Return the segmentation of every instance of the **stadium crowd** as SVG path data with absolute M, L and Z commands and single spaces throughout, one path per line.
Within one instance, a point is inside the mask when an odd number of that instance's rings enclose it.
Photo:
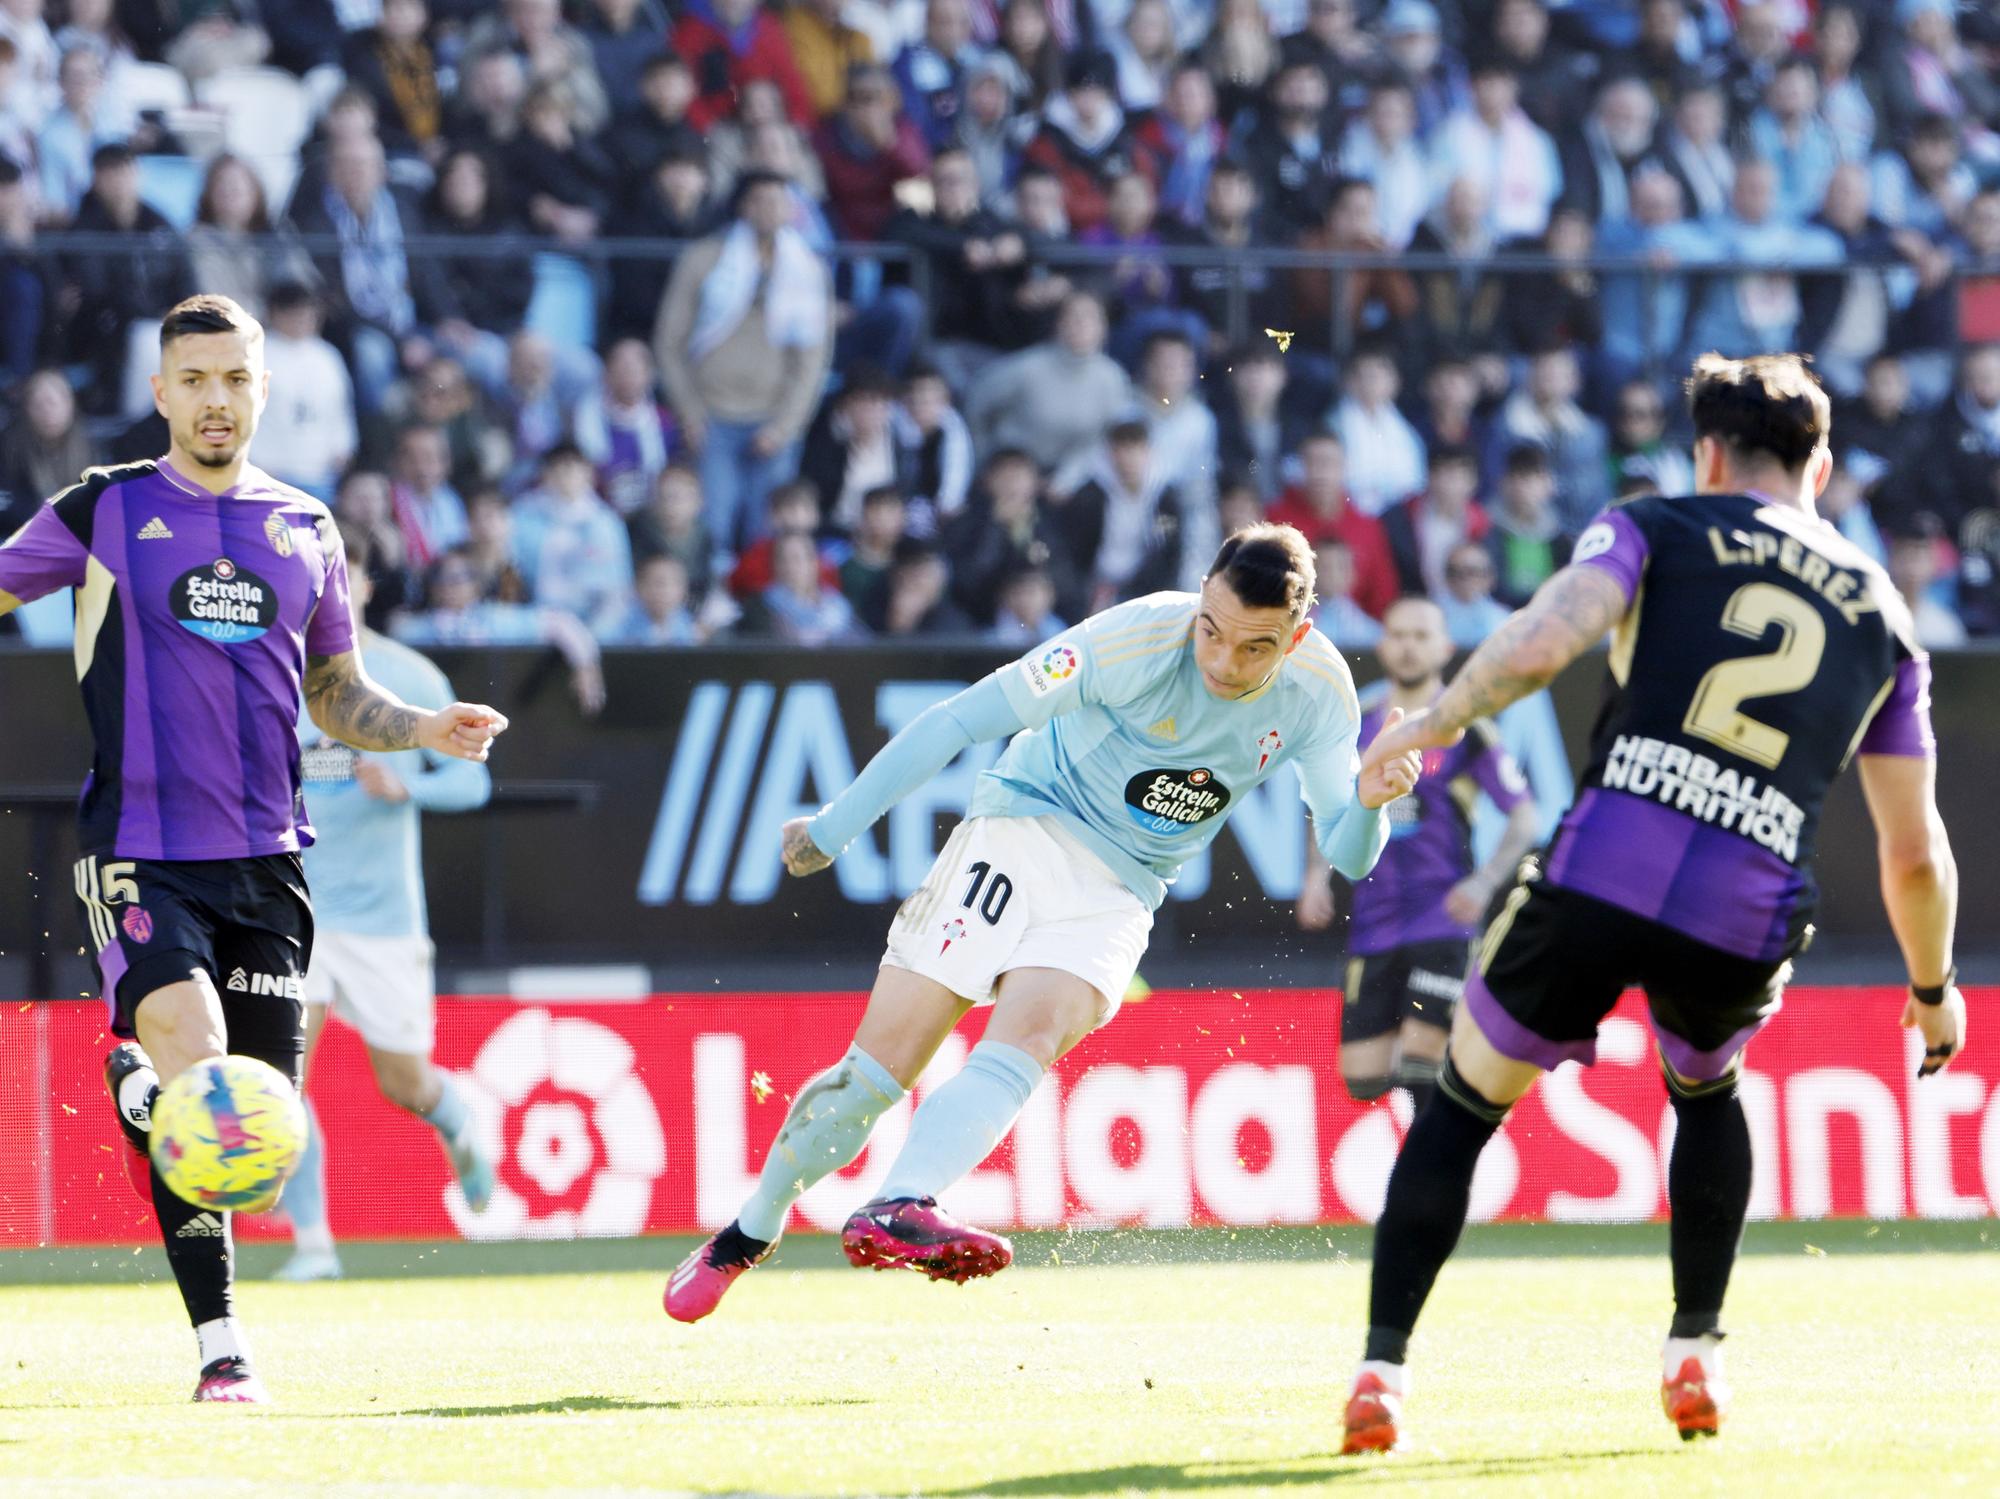
M 1220 535 L 1261 515 L 1297 524 L 1318 548 L 1321 624 L 1344 649 L 1366 648 L 1393 598 L 1429 593 L 1469 646 L 1559 565 L 1590 515 L 1619 496 L 1691 486 L 1676 379 L 1693 353 L 1808 349 L 1838 399 L 1828 519 L 1887 564 L 1933 647 L 2000 629 L 2000 12 L 1941 0 L 799 0 L 57 0 L 0 0 L 0 537 L 89 463 L 157 456 L 166 442 L 144 386 L 155 318 L 189 291 L 226 291 L 267 322 L 274 397 L 252 457 L 331 503 L 377 579 L 374 610 L 416 642 L 552 643 L 582 664 L 602 645 L 678 646 L 730 635 L 802 644 L 966 633 L 1026 644 L 1119 598 L 1194 582 Z M 174 106 L 163 73 L 193 100 L 234 98 L 274 140 L 284 89 L 303 121 L 296 151 L 214 151 L 170 202 L 203 110 Z M 549 277 L 566 264 L 586 285 L 584 323 L 551 315 Z M 1256 246 L 1365 257 L 1342 274 L 1242 255 Z

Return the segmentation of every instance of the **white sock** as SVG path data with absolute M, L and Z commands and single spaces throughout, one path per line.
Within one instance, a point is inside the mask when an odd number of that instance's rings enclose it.
M 318 1254 L 331 1255 L 335 1249 L 335 1239 L 327 1227 L 322 1225 L 309 1228 L 295 1228 L 293 1237 L 296 1251 L 302 1254 Z
M 1690 1358 L 1698 1359 L 1706 1376 L 1712 1380 L 1721 1377 L 1721 1339 L 1713 1334 L 1694 1338 L 1667 1337 L 1663 1350 L 1663 1368 L 1668 1379 L 1677 1375 L 1683 1363 Z
M 1362 1375 L 1373 1373 L 1379 1377 L 1389 1392 L 1403 1398 L 1409 1397 L 1410 1379 L 1406 1365 L 1378 1360 L 1363 1360 L 1357 1370 L 1357 1382 Z
M 149 1067 L 142 1067 L 127 1074 L 120 1084 L 117 1101 L 119 1109 L 136 1128 L 150 1132 L 150 1106 L 159 1086 L 158 1075 Z
M 235 1317 L 226 1317 L 198 1324 L 195 1329 L 200 1349 L 200 1359 L 204 1368 L 218 1359 L 233 1357 L 247 1359 L 247 1346 Z

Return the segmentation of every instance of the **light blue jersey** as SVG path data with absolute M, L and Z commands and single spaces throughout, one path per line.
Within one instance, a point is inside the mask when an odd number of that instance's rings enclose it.
M 393 772 L 411 794 L 406 801 L 392 803 L 369 795 L 354 776 L 360 753 L 326 737 L 303 711 L 299 721 L 304 792 L 318 838 L 302 856 L 318 929 L 368 936 L 420 936 L 428 933 L 421 855 L 420 814 L 425 811 L 467 811 L 485 804 L 491 793 L 490 777 L 486 765 L 415 749 L 371 756 Z M 363 668 L 372 679 L 413 706 L 435 709 L 455 700 L 444 674 L 420 653 L 371 631 L 358 642 Z
M 1387 819 L 1355 801 L 1360 715 L 1351 676 L 1340 655 L 1317 630 L 1311 630 L 1263 688 L 1245 698 L 1221 699 L 1208 692 L 1195 661 L 1192 639 L 1201 596 L 1168 591 L 1119 605 L 1072 628 L 911 722 L 808 827 L 815 845 L 833 855 L 970 743 L 1015 734 L 996 766 L 979 777 L 967 816 L 1058 816 L 1148 907 L 1157 908 L 1181 866 L 1213 840 L 1229 813 L 1254 786 L 1294 761 L 1323 853 L 1349 879 L 1367 874 L 1387 841 Z

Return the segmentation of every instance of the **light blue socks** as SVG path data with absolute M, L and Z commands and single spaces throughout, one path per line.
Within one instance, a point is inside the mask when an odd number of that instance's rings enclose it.
M 428 1113 L 419 1116 L 442 1136 L 448 1144 L 456 1141 L 470 1120 L 469 1109 L 450 1074 L 439 1069 L 437 1073 L 441 1086 L 439 1098 Z
M 902 1099 L 906 1091 L 886 1069 L 857 1047 L 851 1047 L 839 1063 L 807 1084 L 797 1096 L 761 1170 L 757 1188 L 739 1213 L 735 1224 L 746 1237 L 766 1242 L 778 1239 L 793 1203 L 814 1184 L 856 1159 L 878 1118 Z
M 934 1198 L 983 1162 L 1008 1131 L 1043 1077 L 1045 1068 L 1022 1050 L 999 1042 L 981 1042 L 972 1052 L 962 1072 L 930 1093 L 915 1115 L 908 1138 L 879 1193 L 884 1198 Z
M 285 1187 L 282 1199 L 283 1207 L 291 1222 L 295 1243 L 302 1249 L 331 1249 L 332 1241 L 327 1225 L 324 1137 L 313 1103 L 308 1097 L 304 1101 L 308 1127 L 308 1142 L 296 1171 Z

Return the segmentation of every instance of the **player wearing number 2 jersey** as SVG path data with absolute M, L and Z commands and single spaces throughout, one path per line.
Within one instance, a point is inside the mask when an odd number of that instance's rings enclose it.
M 997 1272 L 1012 1259 L 1006 1239 L 954 1222 L 934 1199 L 992 1151 L 1053 1062 L 1116 1011 L 1137 966 L 1165 886 L 1258 782 L 1295 763 L 1325 858 L 1351 879 L 1368 873 L 1389 836 L 1383 807 L 1414 785 L 1420 756 L 1392 757 L 1357 779 L 1358 707 L 1342 657 L 1306 621 L 1315 576 L 1304 538 L 1288 527 L 1258 526 L 1225 542 L 1199 594 L 1157 593 L 1097 615 L 916 719 L 824 810 L 785 828 L 785 862 L 794 875 L 822 869 L 894 804 L 974 743 L 1014 735 L 925 881 L 897 913 L 872 998 L 847 1056 L 800 1091 L 769 1153 L 756 1190 L 732 1224 L 687 1259 L 668 1283 L 666 1310 L 683 1322 L 706 1317 L 735 1278 L 770 1250 L 800 1194 L 857 1156 L 876 1120 L 898 1102 L 969 1007 L 992 1003 L 996 1012 L 962 1072 L 927 1096 L 877 1198 L 850 1219 L 842 1239 L 852 1262 L 961 1280 Z
M 1830 471 L 1827 395 L 1794 355 L 1732 361 L 1708 355 L 1690 380 L 1698 495 L 1644 499 L 1602 514 L 1579 540 L 1571 563 L 1477 652 L 1434 707 L 1385 732 L 1368 757 L 1452 742 L 1467 724 L 1539 688 L 1610 631 L 1610 694 L 1593 733 L 1591 761 L 1540 872 L 1523 877 L 1482 939 L 1435 1095 L 1406 1138 L 1376 1231 L 1369 1343 L 1346 1415 L 1346 1451 L 1386 1449 L 1398 1441 L 1407 1337 L 1463 1225 L 1473 1169 L 1486 1140 L 1540 1072 L 1567 1060 L 1594 1061 L 1596 1027 L 1629 983 L 1644 988 L 1677 1127 L 1668 1174 L 1675 1314 L 1665 1347 L 1662 1404 L 1684 1438 L 1716 1432 L 1723 1410 L 1718 1321 L 1751 1190 L 1751 1142 L 1736 1083 L 1743 1048 L 1778 1009 L 1792 958 L 1809 940 L 1814 894 L 1809 862 L 1825 792 L 1855 754 L 1882 851 L 1884 897 L 1912 979 L 1902 1023 L 1922 1031 L 1928 1076 L 1962 1045 L 1964 1010 L 1951 965 L 1956 875 L 1935 807 L 1927 661 L 1913 645 L 1909 617 L 1885 574 L 1813 512 Z

